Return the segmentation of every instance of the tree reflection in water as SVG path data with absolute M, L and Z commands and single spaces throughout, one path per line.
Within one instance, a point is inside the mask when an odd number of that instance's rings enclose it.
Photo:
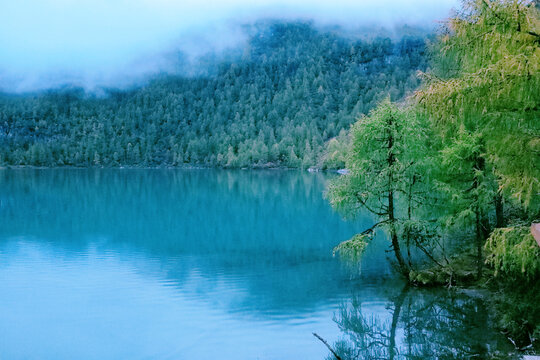
M 334 319 L 343 333 L 343 337 L 333 345 L 335 351 L 343 360 L 350 359 L 392 359 L 479 359 L 509 356 L 493 350 L 499 349 L 511 350 L 503 336 L 494 331 L 481 296 L 470 296 L 454 291 L 417 289 L 404 286 L 389 294 L 385 312 L 381 314 L 368 310 L 373 305 L 362 306 L 362 300 L 354 295 L 349 303 L 342 306 Z M 333 355 L 327 359 L 335 359 Z

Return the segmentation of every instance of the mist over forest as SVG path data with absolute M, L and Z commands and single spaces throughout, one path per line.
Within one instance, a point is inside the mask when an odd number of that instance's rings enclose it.
M 122 0 L 79 0 L 75 1 L 57 0 L 23 0 L 3 3 L 0 15 L 0 46 L 2 53 L 0 60 L 0 91 L 12 93 L 24 93 L 51 89 L 69 85 L 83 88 L 87 91 L 99 93 L 102 87 L 127 88 L 144 84 L 148 79 L 160 74 L 183 75 L 200 70 L 199 58 L 206 55 L 227 56 L 231 52 L 240 51 L 248 45 L 249 40 L 258 29 L 258 24 L 274 20 L 286 22 L 309 22 L 318 29 L 336 31 L 347 37 L 366 36 L 399 37 L 403 26 L 434 30 L 459 1 L 455 0 L 432 1 L 424 0 L 394 1 L 390 0 L 334 1 L 278 0 L 234 0 L 220 1 L 132 0 L 128 5 Z M 190 63 L 190 70 L 178 63 L 178 53 L 184 54 L 184 62 Z
M 427 68 L 426 43 L 429 33 L 419 28 L 404 26 L 397 33 L 389 30 L 387 37 L 382 30 L 352 34 L 338 27 L 321 28 L 312 22 L 267 20 L 245 28 L 247 39 L 243 45 L 203 54 L 193 60 L 193 55 L 180 51 L 171 53 L 169 57 L 176 70 L 147 77 L 144 83 L 126 89 L 104 88 L 90 90 L 68 84 L 50 90 L 19 94 L 0 95 L 0 163 L 15 165 L 58 166 L 137 166 L 312 167 L 333 168 L 343 166 L 343 160 L 333 154 L 346 143 L 346 130 L 362 114 L 366 114 L 383 99 L 400 100 L 420 84 L 415 72 Z
M 75 4 L 61 0 L 7 4 L 0 17 L 0 45 L 6 52 L 0 59 L 0 165 L 71 166 L 141 166 L 302 167 L 336 168 L 344 165 L 343 152 L 349 127 L 361 114 L 366 114 L 384 99 L 401 100 L 421 83 L 415 73 L 427 69 L 426 43 L 456 1 L 433 4 L 429 1 L 339 1 L 335 3 L 297 0 L 284 2 L 263 0 L 254 2 L 239 0 L 199 3 L 137 0 L 127 9 L 121 1 L 79 1 Z

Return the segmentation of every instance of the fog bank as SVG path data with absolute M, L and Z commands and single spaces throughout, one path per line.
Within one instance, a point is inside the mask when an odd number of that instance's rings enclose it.
M 380 0 L 338 0 L 332 1 L 308 0 L 231 0 L 227 1 L 205 0 L 18 0 L 3 4 L 0 13 L 0 91 L 23 92 L 41 90 L 66 84 L 81 86 L 91 91 L 101 87 L 126 87 L 158 73 L 173 73 L 177 70 L 177 53 L 182 50 L 190 60 L 209 51 L 219 52 L 242 45 L 246 38 L 243 27 L 260 19 L 309 20 L 320 26 L 338 25 L 345 29 L 353 30 L 359 27 L 391 27 L 397 24 L 409 24 L 415 26 L 434 27 L 437 20 L 447 17 L 451 8 L 457 5 L 457 0 L 410 0 L 402 1 Z

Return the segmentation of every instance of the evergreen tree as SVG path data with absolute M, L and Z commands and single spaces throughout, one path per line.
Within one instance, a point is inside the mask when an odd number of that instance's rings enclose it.
M 493 164 L 494 170 L 499 177 L 501 188 L 537 213 L 540 209 L 540 123 L 540 17 L 534 2 L 511 0 L 468 0 L 463 3 L 462 12 L 450 19 L 445 32 L 436 47 L 437 52 L 441 54 L 436 60 L 435 71 L 424 75 L 425 84 L 416 94 L 416 98 L 445 136 L 452 137 L 456 129 L 463 124 L 468 131 L 480 132 L 485 142 L 485 160 Z
M 503 269 L 522 268 L 524 273 L 536 271 L 537 266 L 522 267 L 518 264 L 511 265 L 507 262 L 518 257 L 507 257 L 511 253 L 527 254 L 530 259 L 520 258 L 520 264 L 538 261 L 538 251 L 519 252 L 516 247 L 535 248 L 530 235 L 523 239 L 531 246 L 514 241 L 525 233 L 529 223 L 540 217 L 540 97 L 540 15 L 534 1 L 502 0 L 468 0 L 463 2 L 462 11 L 450 19 L 435 48 L 440 55 L 435 58 L 433 71 L 424 75 L 424 86 L 414 96 L 445 140 L 447 147 L 445 154 L 449 170 L 466 170 L 465 181 L 473 186 L 466 189 L 470 195 L 467 201 L 456 186 L 451 191 L 451 199 L 459 198 L 463 201 L 460 213 L 475 219 L 477 244 L 480 253 L 480 243 L 490 231 L 488 221 L 490 196 L 494 205 L 498 227 L 504 225 L 501 195 L 508 195 L 507 202 L 524 208 L 519 217 L 507 228 L 493 232 L 488 242 L 488 262 Z M 503 194 L 497 193 L 496 188 L 502 190 Z M 497 185 L 487 185 L 497 180 Z
M 393 97 L 400 98 L 415 88 L 418 83 L 409 81 L 415 72 L 426 68 L 425 37 L 406 37 L 393 41 L 382 38 L 367 40 L 343 36 L 336 32 L 319 31 L 307 23 L 269 21 L 254 25 L 246 47 L 241 54 L 208 58 L 207 68 L 191 77 L 167 75 L 156 78 L 140 88 L 124 91 L 107 89 L 103 98 L 75 89 L 52 90 L 43 93 L 19 95 L 0 94 L 0 153 L 3 165 L 142 166 L 219 166 L 232 167 L 279 166 L 310 167 L 318 164 L 328 141 L 350 126 L 358 116 L 370 110 L 392 88 Z M 37 145 L 44 156 L 31 155 Z M 351 47 L 364 50 L 351 52 Z
M 327 194 L 332 205 L 346 214 L 353 216 L 366 210 L 378 218 L 378 222 L 367 230 L 338 246 L 336 250 L 357 255 L 362 252 L 370 238 L 375 234 L 375 230 L 380 227 L 384 229 L 390 238 L 392 248 L 400 270 L 407 277 L 410 266 L 402 253 L 401 246 L 407 235 L 407 230 L 413 227 L 413 222 L 420 226 L 421 220 L 413 216 L 412 212 L 422 203 L 428 180 L 424 168 L 430 157 L 429 151 L 426 147 L 428 134 L 421 122 L 422 118 L 407 108 L 400 108 L 387 100 L 382 103 L 366 117 L 362 117 L 351 129 L 351 144 L 347 157 L 346 166 L 350 174 L 337 178 L 329 186 Z

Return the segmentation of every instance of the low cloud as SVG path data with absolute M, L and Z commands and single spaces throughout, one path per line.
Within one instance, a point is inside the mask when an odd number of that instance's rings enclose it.
M 333 1 L 307 0 L 232 0 L 228 1 L 196 0 L 19 0 L 4 3 L 0 12 L 0 90 L 11 92 L 35 91 L 70 84 L 91 90 L 103 87 L 126 87 L 157 73 L 177 71 L 175 54 L 182 50 L 191 59 L 210 51 L 218 52 L 241 45 L 246 38 L 241 25 L 252 23 L 262 18 L 311 20 L 320 25 L 338 25 L 346 29 L 371 26 L 391 27 L 395 24 L 407 24 L 427 27 L 434 26 L 436 20 L 445 18 L 452 7 L 457 6 L 457 0 L 414 0 L 402 1 L 380 0 L 337 0 Z

